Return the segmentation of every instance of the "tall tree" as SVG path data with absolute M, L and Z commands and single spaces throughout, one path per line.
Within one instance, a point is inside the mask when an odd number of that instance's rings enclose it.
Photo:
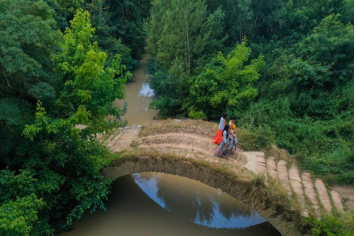
M 76 122 L 83 122 L 89 125 L 97 125 L 101 126 L 106 124 L 104 118 L 108 115 L 112 115 L 116 116 L 120 115 L 119 110 L 114 108 L 111 103 L 117 98 L 124 98 L 124 87 L 127 80 L 131 75 L 128 71 L 124 76 L 125 66 L 120 64 L 120 55 L 116 55 L 116 59 L 112 60 L 111 66 L 107 68 L 106 63 L 107 56 L 105 52 L 100 51 L 97 42 L 92 43 L 95 29 L 91 27 L 90 20 L 90 16 L 88 12 L 83 12 L 79 10 L 74 18 L 71 22 L 71 28 L 67 28 L 65 34 L 65 39 L 62 52 L 55 57 L 55 61 L 58 66 L 58 72 L 62 75 L 63 85 L 58 103 L 63 109 L 62 113 L 76 116 L 79 120 Z
M 254 87 L 254 83 L 259 79 L 261 70 L 265 63 L 262 55 L 247 64 L 249 57 L 251 53 L 251 49 L 246 46 L 246 39 L 241 44 L 237 44 L 235 47 L 226 57 L 220 52 L 210 65 L 208 65 L 200 75 L 192 78 L 192 85 L 190 89 L 190 96 L 186 98 L 186 102 L 184 106 L 189 110 L 189 115 L 193 118 L 215 118 L 228 109 L 232 109 L 245 105 L 257 96 L 258 90 Z
M 224 16 L 223 12 L 219 9 L 208 15 L 206 4 L 204 0 L 193 1 L 183 0 L 176 1 L 166 0 L 154 0 L 152 3 L 151 14 L 145 26 L 147 34 L 148 51 L 153 55 L 157 63 L 161 65 L 166 69 L 172 66 L 176 60 L 183 61 L 185 71 L 188 75 L 192 74 L 192 70 L 197 66 L 198 62 L 220 49 L 225 38 L 223 34 L 222 20 Z
M 103 51 L 107 52 L 108 58 L 107 62 L 109 66 L 116 54 L 120 54 L 122 57 L 122 61 L 126 66 L 128 70 L 132 70 L 135 66 L 138 61 L 132 58 L 133 54 L 134 54 L 130 48 L 123 44 L 123 39 L 121 38 L 126 36 L 124 35 L 116 36 L 117 26 L 111 23 L 111 15 L 112 7 L 110 2 L 102 0 L 93 0 L 86 4 L 86 8 L 89 12 L 91 17 L 91 22 L 93 26 L 96 30 L 94 40 L 97 41 Z M 130 22 L 125 23 L 130 25 Z
M 10 159 L 21 141 L 18 137 L 21 133 L 25 123 L 30 122 L 34 117 L 30 115 L 31 111 L 31 106 L 35 106 L 38 99 L 44 101 L 44 104 L 50 111 L 55 101 L 56 95 L 55 87 L 56 85 L 56 79 L 53 73 L 53 64 L 50 58 L 51 55 L 59 50 L 60 33 L 55 30 L 56 23 L 53 17 L 54 11 L 43 1 L 26 1 L 0 0 L 0 7 L 1 11 L 0 18 L 0 144 L 0 159 Z
M 145 42 L 146 37 L 143 29 L 143 25 L 144 19 L 149 16 L 150 0 L 106 0 L 110 17 L 109 20 L 113 28 L 112 35 L 117 39 L 122 39 L 122 43 L 130 48 L 132 58 L 138 60 L 144 52 Z

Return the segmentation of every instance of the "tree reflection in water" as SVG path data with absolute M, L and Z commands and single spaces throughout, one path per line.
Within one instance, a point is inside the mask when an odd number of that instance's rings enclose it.
M 132 175 L 135 182 L 146 194 L 163 208 L 172 213 L 180 216 L 192 222 L 202 225 L 215 228 L 244 228 L 265 222 L 265 220 L 256 212 L 252 208 L 223 192 L 196 181 L 177 176 L 159 173 L 137 173 Z

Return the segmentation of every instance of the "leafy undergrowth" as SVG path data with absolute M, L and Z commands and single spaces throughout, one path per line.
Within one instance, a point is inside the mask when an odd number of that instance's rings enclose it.
M 310 218 L 306 218 L 305 220 L 307 224 L 311 227 L 311 232 L 313 236 L 319 236 L 323 235 L 332 236 L 349 236 L 354 235 L 354 216 L 353 212 L 347 212 L 345 213 L 335 213 L 332 215 L 323 215 L 321 219 Z
M 341 138 L 330 138 L 323 134 L 323 132 L 314 127 L 310 124 L 304 124 L 296 123 L 295 132 L 292 130 L 284 130 L 280 128 L 279 132 L 267 125 L 255 127 L 244 127 L 239 129 L 237 133 L 240 147 L 245 151 L 262 150 L 267 150 L 274 146 L 278 146 L 278 148 L 284 148 L 293 162 L 297 162 L 301 169 L 307 170 L 311 172 L 316 176 L 322 178 L 324 182 L 330 185 L 335 184 L 353 184 L 354 180 L 354 160 L 353 141 L 351 142 Z M 298 132 L 297 135 L 293 133 Z

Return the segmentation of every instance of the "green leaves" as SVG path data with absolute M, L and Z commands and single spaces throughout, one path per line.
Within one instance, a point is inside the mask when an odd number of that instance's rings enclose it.
M 206 115 L 213 110 L 218 114 L 242 104 L 242 103 L 253 100 L 257 95 L 257 90 L 253 86 L 260 76 L 259 72 L 265 64 L 262 55 L 255 59 L 251 60 L 250 64 L 246 65 L 251 51 L 251 49 L 246 46 L 246 39 L 241 44 L 237 44 L 233 50 L 225 57 L 220 51 L 212 64 L 206 67 L 204 71 L 199 75 L 193 78 L 193 85 L 190 90 L 191 97 L 186 98 L 187 105 L 194 111 L 200 107 Z
M 182 0 L 178 1 L 164 0 L 157 0 L 152 2 L 151 15 L 145 25 L 145 29 L 147 33 L 147 48 L 151 55 L 153 55 L 157 63 L 165 69 L 169 69 L 178 60 L 184 63 L 184 71 L 189 75 L 193 72 L 194 68 L 207 56 L 212 54 L 221 47 L 226 38 L 223 34 L 223 29 L 221 22 L 225 14 L 219 9 L 211 14 L 207 12 L 205 0 L 192 1 Z
M 11 201 L 7 203 L 0 206 L 0 234 L 5 235 L 31 235 L 31 231 L 33 227 L 33 224 L 37 221 L 38 217 L 38 211 L 43 208 L 45 204 L 42 199 L 38 199 L 34 193 L 26 197 L 19 198 L 15 201 Z
M 353 76 L 353 55 L 349 53 L 353 50 L 354 46 L 353 41 L 354 30 L 352 25 L 344 25 L 339 19 L 341 15 L 329 15 L 323 19 L 319 25 L 315 27 L 311 34 L 300 43 L 300 55 L 316 68 L 324 66 L 325 70 L 321 71 L 323 79 L 321 82 L 324 87 L 327 84 L 328 87 L 339 83 L 343 83 Z
M 38 100 L 37 107 L 37 111 L 35 115 L 36 123 L 31 125 L 28 125 L 26 124 L 22 134 L 26 137 L 33 141 L 33 140 L 37 133 L 39 133 L 44 128 L 46 128 L 49 123 L 48 118 L 46 115 L 45 109 L 42 107 L 42 103 L 39 101 Z
M 335 215 L 325 215 L 320 219 L 313 218 L 309 217 L 306 218 L 305 221 L 311 228 L 311 232 L 313 236 L 325 235 L 332 236 L 340 235 L 349 236 L 354 235 L 354 218 L 353 213 L 349 212 L 345 212 L 347 213 L 338 213 Z
M 1 11 L 0 18 L 0 72 L 2 76 L 0 76 L 0 96 L 13 95 L 21 96 L 26 95 L 34 95 L 33 93 L 27 94 L 29 88 L 33 86 L 39 81 L 50 81 L 52 64 L 50 60 L 46 60 L 45 57 L 56 51 L 57 42 L 60 38 L 60 33 L 54 30 L 56 23 L 53 18 L 53 12 L 44 1 L 30 1 L 22 0 L 18 1 L 6 0 L 0 0 L 0 7 Z
M 14 1 L 0 0 L 0 19 L 5 20 L 0 22 L 0 95 L 5 97 L 0 99 L 0 153 L 1 165 L 7 168 L 0 171 L 0 235 L 51 235 L 61 230 L 71 227 L 72 218 L 80 218 L 84 209 L 104 208 L 103 199 L 107 197 L 109 182 L 99 172 L 105 163 L 102 159 L 110 154 L 93 139 L 96 133 L 113 127 L 115 123 L 108 123 L 103 119 L 110 114 L 119 115 L 116 109 L 112 109 L 112 102 L 116 98 L 124 96 L 125 82 L 131 75 L 121 63 L 121 55 L 112 56 L 111 66 L 107 66 L 107 55 L 99 49 L 99 45 L 93 41 L 95 29 L 91 26 L 89 13 L 80 10 L 72 22 L 72 27 L 67 29 L 63 41 L 54 27 L 53 11 L 42 1 L 31 1 L 21 0 L 18 4 Z M 85 130 L 76 129 L 75 124 L 88 124 Z M 27 28 L 19 28 L 20 22 Z M 61 42 L 62 50 L 57 53 Z
M 79 10 L 71 23 L 71 28 L 67 28 L 64 36 L 63 51 L 54 57 L 54 61 L 58 64 L 58 71 L 62 74 L 64 81 L 64 87 L 60 94 L 60 100 L 56 103 L 64 105 L 64 112 L 70 114 L 70 120 L 75 124 L 82 123 L 90 126 L 96 123 L 105 123 L 104 117 L 108 115 L 117 115 L 117 113 L 113 114 L 113 110 L 108 108 L 115 99 L 124 97 L 124 89 L 126 81 L 131 75 L 129 72 L 125 73 L 125 66 L 121 64 L 121 59 L 120 55 L 115 56 L 111 63 L 111 67 L 106 65 L 107 54 L 99 50 L 98 43 L 90 41 L 93 39 L 95 30 L 91 26 L 89 13 Z M 95 127 L 98 128 L 103 125 Z M 97 130 L 98 132 L 103 130 Z

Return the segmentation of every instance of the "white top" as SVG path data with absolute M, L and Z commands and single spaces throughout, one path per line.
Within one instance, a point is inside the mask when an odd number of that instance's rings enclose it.
M 227 134 L 226 136 L 227 132 L 225 129 L 223 132 L 223 141 L 225 144 L 228 143 L 228 138 L 226 138 Z
M 224 130 L 224 121 L 223 117 L 221 117 L 219 125 L 219 129 L 218 127 L 219 130 Z

